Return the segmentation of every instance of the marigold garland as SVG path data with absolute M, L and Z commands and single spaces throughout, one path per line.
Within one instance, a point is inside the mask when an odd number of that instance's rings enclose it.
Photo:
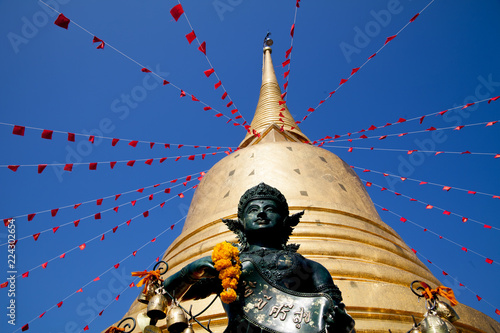
M 224 291 L 220 295 L 222 301 L 227 304 L 231 303 L 236 300 L 237 296 L 235 289 L 237 288 L 238 283 L 241 273 L 241 263 L 239 257 L 239 252 L 237 248 L 228 242 L 223 242 L 215 245 L 212 255 L 212 260 L 217 271 L 219 271 L 219 279 L 221 279 Z

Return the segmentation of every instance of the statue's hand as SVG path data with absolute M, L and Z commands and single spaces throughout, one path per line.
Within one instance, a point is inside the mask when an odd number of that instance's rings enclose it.
M 212 278 L 218 276 L 218 272 L 215 268 L 213 263 L 210 257 L 204 257 L 193 262 L 187 266 L 187 273 L 190 278 L 197 280 L 205 278 Z
M 335 305 L 333 309 L 328 313 L 325 319 L 328 328 L 328 332 L 356 333 L 354 326 L 355 324 L 353 319 L 345 311 L 343 303 L 340 303 L 340 306 Z

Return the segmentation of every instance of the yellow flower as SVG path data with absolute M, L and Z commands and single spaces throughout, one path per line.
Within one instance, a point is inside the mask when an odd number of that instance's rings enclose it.
M 220 294 L 220 296 L 222 301 L 227 304 L 231 303 L 236 300 L 237 296 L 237 295 L 234 289 L 228 289 L 224 291 Z
M 237 297 L 236 290 L 241 273 L 241 263 L 239 257 L 239 252 L 237 248 L 228 242 L 223 242 L 215 245 L 212 255 L 212 261 L 214 262 L 214 266 L 219 272 L 219 277 L 221 280 L 224 291 L 220 295 L 222 301 L 227 304 L 233 302 Z

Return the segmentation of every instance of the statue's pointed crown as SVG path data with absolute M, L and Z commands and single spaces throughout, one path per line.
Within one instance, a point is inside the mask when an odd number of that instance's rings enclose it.
M 243 221 L 244 210 L 248 203 L 253 200 L 265 199 L 269 199 L 274 201 L 278 204 L 280 211 L 282 211 L 284 217 L 289 215 L 288 205 L 286 199 L 282 193 L 277 189 L 262 182 L 261 183 L 249 189 L 244 193 L 240 199 L 238 206 L 238 218 Z

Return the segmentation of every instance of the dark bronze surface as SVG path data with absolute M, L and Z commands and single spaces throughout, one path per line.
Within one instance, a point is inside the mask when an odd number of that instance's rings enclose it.
M 340 291 L 334 283 L 327 269 L 317 262 L 307 259 L 296 252 L 299 246 L 295 244 L 287 245 L 287 241 L 303 212 L 289 216 L 288 207 L 285 197 L 276 189 L 262 183 L 245 192 L 238 207 L 238 220 L 224 220 L 229 229 L 236 233 L 239 240 L 240 256 L 243 268 L 237 291 L 238 299 L 229 305 L 223 304 L 229 320 L 226 332 L 354 332 L 354 320 L 345 312 Z M 167 278 L 164 283 L 164 290 L 182 300 L 205 298 L 211 294 L 222 292 L 221 282 L 209 256 L 195 261 L 185 267 L 179 272 Z M 263 310 L 262 317 L 255 313 Z M 268 296 L 265 291 L 272 291 Z

